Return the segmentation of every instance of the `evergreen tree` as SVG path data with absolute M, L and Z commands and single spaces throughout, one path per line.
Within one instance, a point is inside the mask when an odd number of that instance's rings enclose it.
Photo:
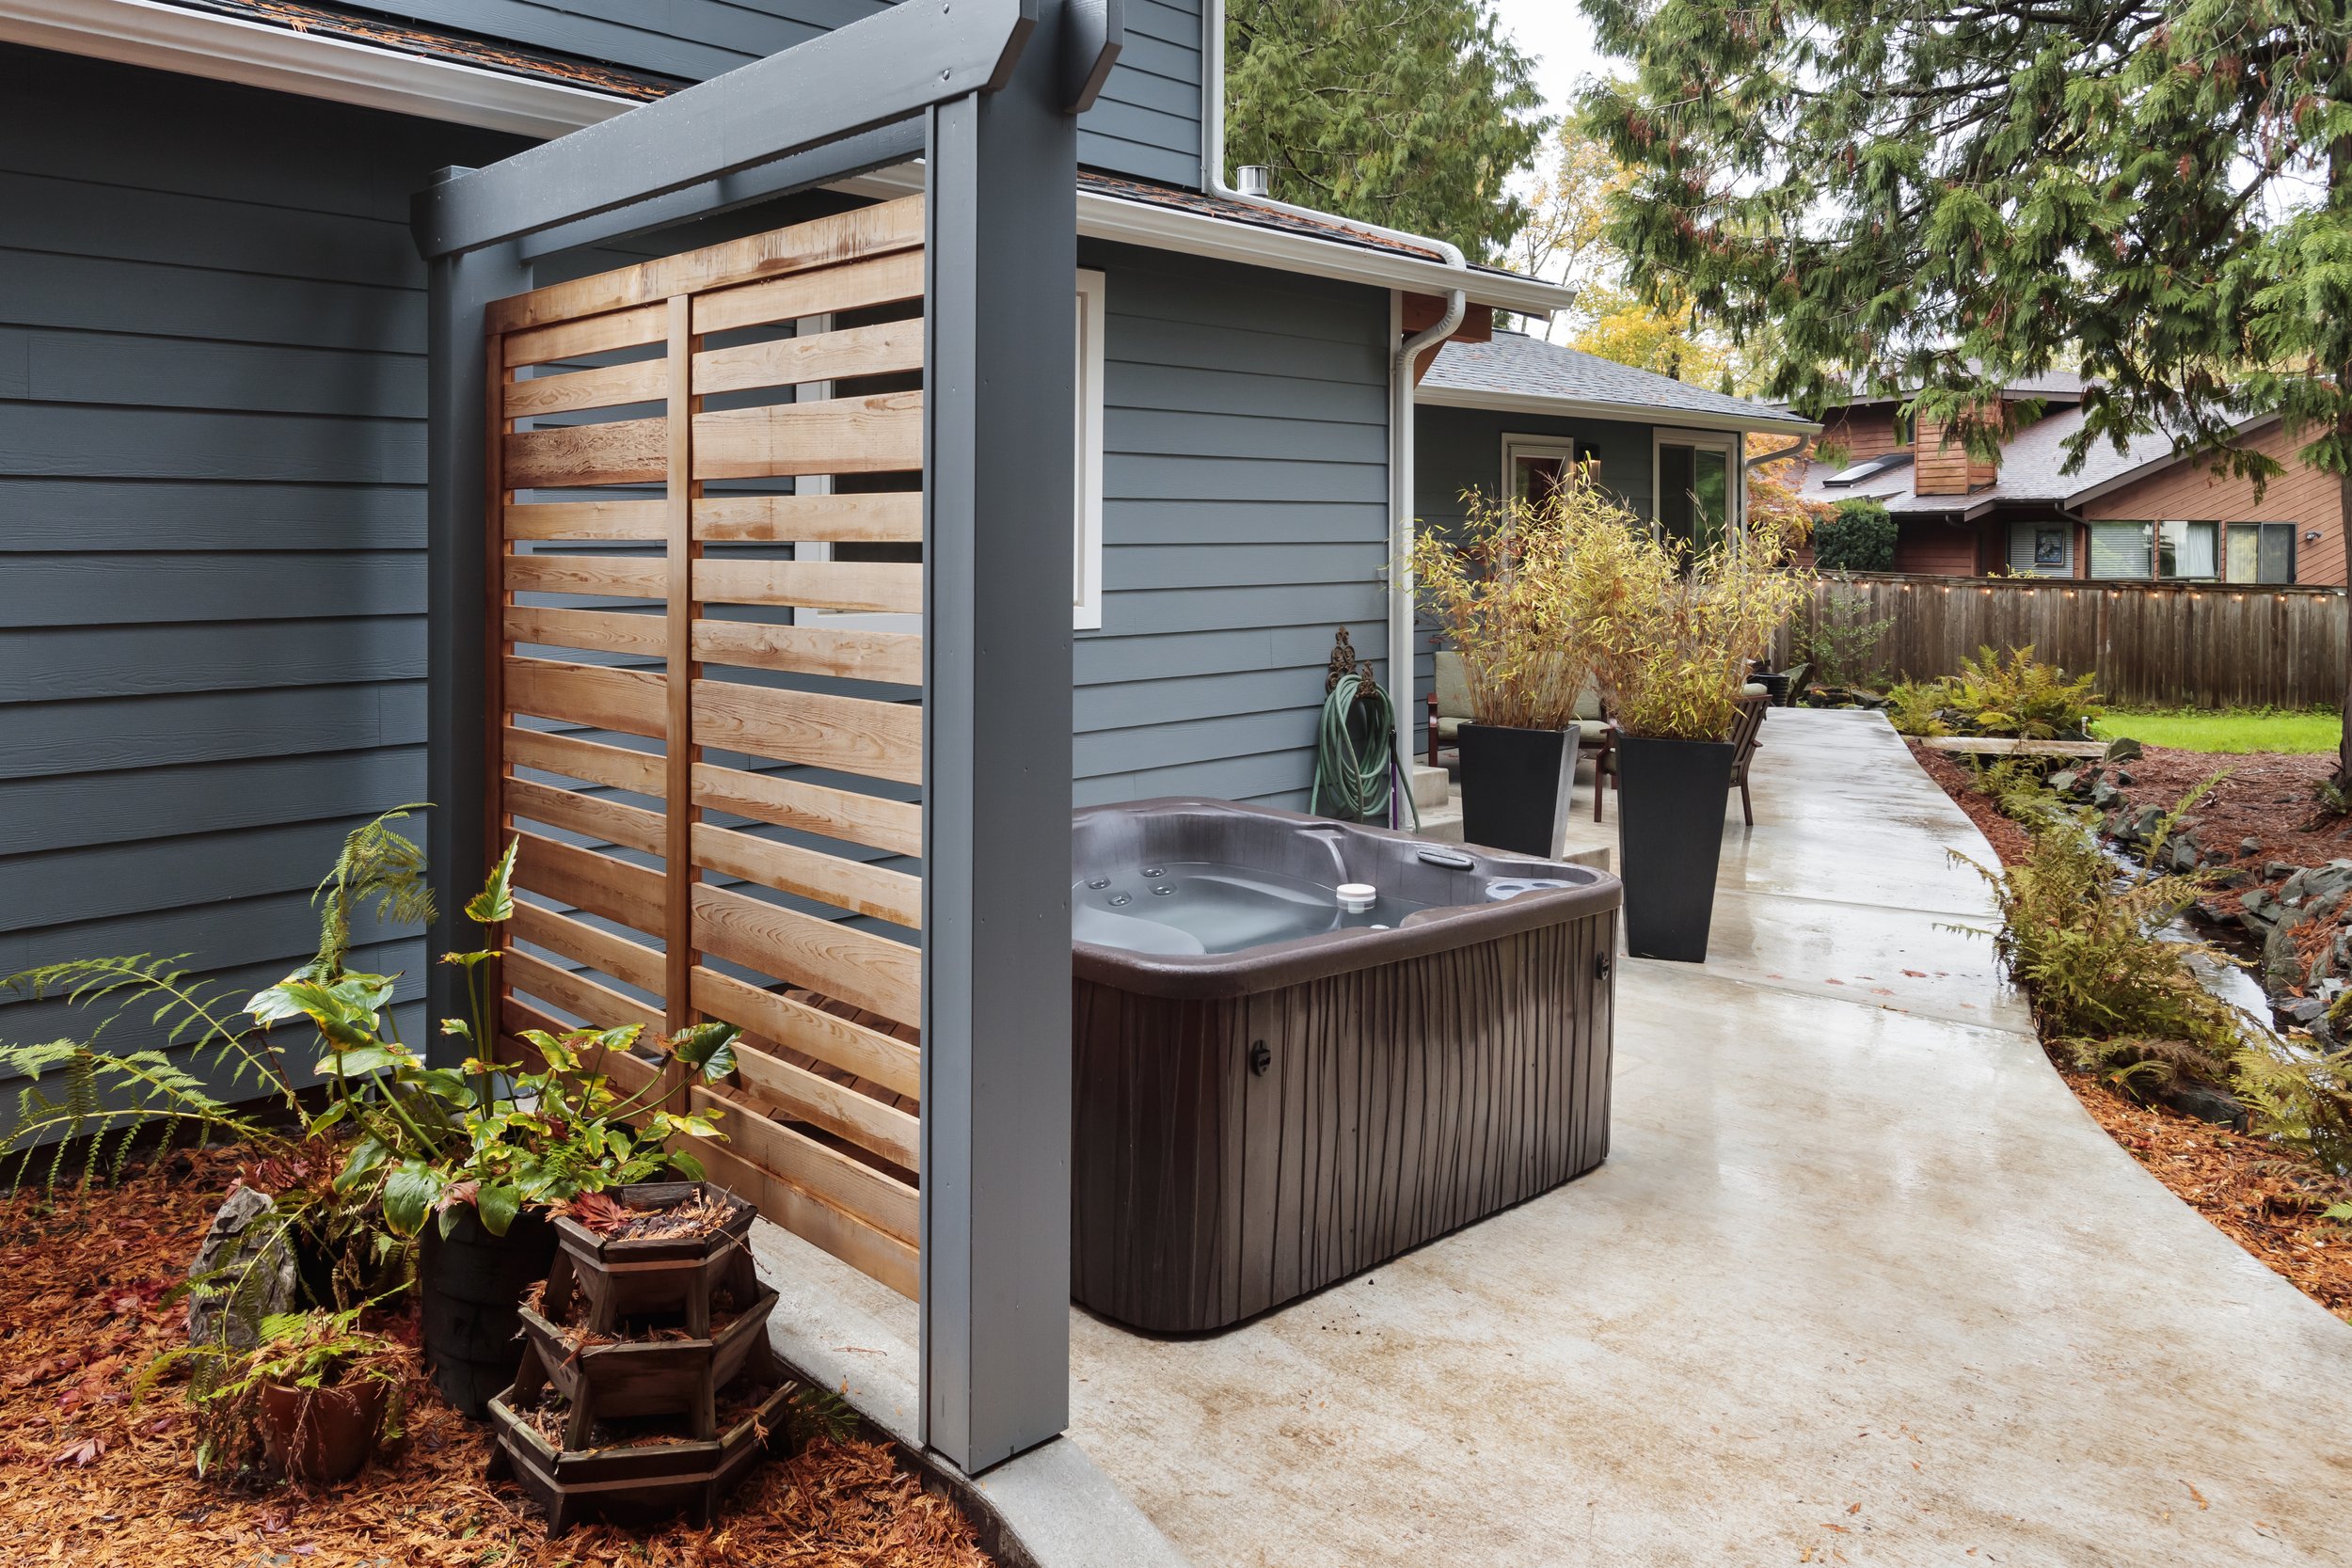
M 1634 62 L 1632 79 L 1596 88 L 1585 107 L 1634 178 L 1613 201 L 1609 233 L 1653 303 L 1684 297 L 1740 341 L 1767 322 L 1780 329 L 1767 389 L 1817 407 L 1851 394 L 1920 387 L 1915 411 L 1947 418 L 1979 452 L 1992 449 L 1995 387 L 2071 360 L 2095 384 L 2069 457 L 2078 464 L 2092 444 L 2161 431 L 2226 471 L 2264 480 L 2280 466 L 2233 442 L 2248 418 L 2282 415 L 2304 462 L 2341 476 L 2346 518 L 2352 518 L 2352 0 L 1951 0 L 1928 8 L 1852 0 L 1582 0 L 1605 49 Z M 2352 783 L 2352 729 L 2342 771 Z
M 1528 219 L 1527 207 L 1505 187 L 1511 176 L 1529 165 L 1553 121 L 1541 116 L 1531 60 L 1500 30 L 1488 0 L 1234 0 L 1229 8 L 1226 44 L 1227 155 L 1231 166 L 1263 164 L 1274 169 L 1274 196 L 1294 203 L 1449 240 L 1474 260 L 1497 257 Z

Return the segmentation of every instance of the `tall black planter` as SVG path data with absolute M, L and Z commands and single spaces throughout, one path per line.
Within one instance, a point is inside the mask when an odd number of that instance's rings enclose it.
M 1464 723 L 1457 734 L 1464 810 L 1463 832 L 1467 843 L 1554 860 L 1563 854 L 1580 733 L 1575 723 L 1558 731 Z
M 1727 797 L 1737 747 L 1731 743 L 1631 737 L 1620 734 L 1615 742 L 1621 873 L 1624 888 L 1624 920 L 1629 954 L 1694 963 L 1706 959 Z
M 460 1207 L 458 1221 L 447 1237 L 441 1236 L 437 1214 L 425 1225 L 420 1272 L 422 1351 L 437 1389 L 468 1417 L 481 1418 L 491 1397 L 512 1383 L 520 1355 L 522 1325 L 517 1307 L 522 1292 L 548 1275 L 557 1243 L 553 1224 L 529 1212 L 516 1216 L 504 1237 L 494 1236 L 482 1227 L 473 1207 Z

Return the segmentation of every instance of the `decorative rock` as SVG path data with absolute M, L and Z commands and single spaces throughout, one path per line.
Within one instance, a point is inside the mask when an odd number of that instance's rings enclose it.
M 2106 754 L 2108 761 L 2116 762 L 2138 759 L 2144 755 L 2143 748 L 2139 742 L 2130 737 L 2119 737 L 2108 745 Z
M 2278 880 L 2292 876 L 2298 868 L 2291 863 L 2275 860 L 2265 863 L 2263 871 L 2263 876 L 2265 880 Z
M 2134 777 L 2128 770 L 2118 767 L 2114 771 L 2113 776 L 2117 784 L 2127 787 L 2136 782 Z
M 2066 769 L 2051 774 L 2047 781 L 2048 787 L 2054 792 L 2063 795 L 2071 795 L 2075 791 L 2080 782 L 2080 776 L 2075 770 Z
M 2243 859 L 2259 854 L 2263 846 L 2260 840 L 2250 836 L 2241 840 L 2238 852 Z
M 221 1204 L 189 1269 L 189 1278 L 198 1283 L 190 1293 L 186 1316 L 190 1343 L 206 1346 L 224 1344 L 231 1350 L 247 1350 L 258 1342 L 260 1318 L 294 1309 L 296 1291 L 296 1262 L 282 1227 L 255 1224 L 273 1212 L 272 1196 L 251 1187 L 239 1187 Z M 231 1301 L 231 1292 L 252 1289 L 246 1282 L 258 1276 L 259 1293 L 241 1304 Z M 248 1260 L 258 1258 L 260 1262 L 248 1270 Z
M 2320 1021 L 2327 1014 L 2328 1003 L 2316 997 L 2289 997 L 2277 1001 L 2276 1006 L 2280 1013 L 2297 1025 L 2309 1027 Z
M 2174 1078 L 2162 1081 L 2153 1086 L 2150 1096 L 2176 1111 L 2239 1131 L 2244 1131 L 2249 1123 L 2246 1106 L 2233 1096 L 2217 1088 L 2183 1079 Z
M 2090 800 L 2093 806 L 2102 810 L 2111 810 L 2124 800 L 2122 792 L 2103 777 L 2091 787 Z

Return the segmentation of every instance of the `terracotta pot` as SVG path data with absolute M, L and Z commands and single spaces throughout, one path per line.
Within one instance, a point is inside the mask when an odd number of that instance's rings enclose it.
M 373 1451 L 389 1386 L 379 1378 L 366 1377 L 345 1386 L 310 1389 L 270 1384 L 262 1387 L 259 1423 L 264 1449 L 274 1465 L 291 1478 L 307 1482 L 333 1482 L 348 1479 L 361 1469 Z

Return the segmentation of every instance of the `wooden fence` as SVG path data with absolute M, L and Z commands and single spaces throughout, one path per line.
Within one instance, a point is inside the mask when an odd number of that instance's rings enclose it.
M 1812 601 L 1779 639 L 1780 662 L 1790 661 L 1798 627 L 1811 628 L 1825 615 L 1846 626 L 1889 622 L 1869 662 L 1894 677 L 1918 679 L 1949 674 L 1980 648 L 2033 647 L 2038 657 L 2075 673 L 2095 672 L 2108 702 L 2133 705 L 2314 707 L 2339 705 L 2344 694 L 2347 606 L 2343 589 L 2217 584 L 2098 582 L 2059 578 L 1966 578 L 1876 574 L 1821 578 Z
M 502 980 L 505 1030 L 537 1027 L 643 1025 L 646 1038 L 709 1018 L 743 1026 L 735 1082 L 714 1089 L 672 1083 L 672 1104 L 723 1108 L 723 1146 L 696 1146 L 715 1179 L 755 1201 L 767 1215 L 910 1295 L 916 1288 L 921 878 L 923 708 L 921 635 L 857 619 L 922 612 L 921 514 L 924 222 L 921 198 L 912 198 L 521 294 L 491 306 L 486 320 L 491 537 L 490 844 L 520 843 Z M 626 1089 L 676 1067 L 615 1053 L 604 1069 Z

